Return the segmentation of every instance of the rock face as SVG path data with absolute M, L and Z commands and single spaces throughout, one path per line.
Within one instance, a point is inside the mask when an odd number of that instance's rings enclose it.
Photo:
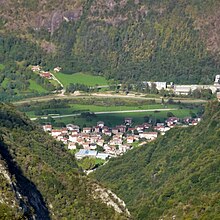
M 58 28 L 63 21 L 75 21 L 79 19 L 82 15 L 82 4 L 77 2 L 72 3 L 71 1 L 62 1 L 64 2 L 56 1 L 29 1 L 31 2 L 23 1 L 16 2 L 8 0 L 10 1 L 1 1 L 0 3 L 2 7 L 1 19 L 3 19 L 5 24 L 4 26 L 9 30 L 19 30 L 25 32 L 27 28 L 31 28 L 36 31 L 38 31 L 41 29 L 45 29 L 53 34 L 54 30 Z
M 109 206 L 113 207 L 116 212 L 121 213 L 126 213 L 126 214 L 128 218 L 131 217 L 130 213 L 126 207 L 126 205 L 124 201 L 122 200 L 115 194 L 110 190 L 100 186 L 101 185 L 95 184 L 93 184 L 93 192 L 94 198 L 99 199 L 100 199 L 106 204 Z
M 8 151 L 0 141 L 0 146 L 1 152 L 0 152 L 2 159 L 6 162 L 8 171 L 2 166 L 4 165 L 0 165 L 0 172 L 5 178 L 10 186 L 11 190 L 13 190 L 15 198 L 14 198 L 12 207 L 16 207 L 15 206 L 16 203 L 22 211 L 24 216 L 28 217 L 28 219 L 34 219 L 38 220 L 45 219 L 45 220 L 50 219 L 48 210 L 41 194 L 37 189 L 35 185 L 22 174 L 22 172 L 17 165 L 13 160 Z M 13 175 L 13 179 L 12 181 L 12 177 Z

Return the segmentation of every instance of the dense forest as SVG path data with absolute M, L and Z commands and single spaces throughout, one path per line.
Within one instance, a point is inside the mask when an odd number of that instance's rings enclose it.
M 42 50 L 34 44 L 29 42 L 12 36 L 8 37 L 2 36 L 0 39 L 0 101 L 7 101 L 18 100 L 27 97 L 29 97 L 45 95 L 52 91 L 57 90 L 58 86 L 53 84 L 48 80 L 41 77 L 37 74 L 32 72 L 30 66 L 33 63 L 37 63 L 41 61 L 43 55 L 41 55 Z
M 96 195 L 97 186 L 101 188 L 95 181 L 88 179 L 78 167 L 74 157 L 65 150 L 63 145 L 57 142 L 47 135 L 41 128 L 34 124 L 21 113 L 17 112 L 14 107 L 4 104 L 0 104 L 0 180 L 0 214 L 0 219 L 2 215 L 6 219 L 18 219 L 23 218 L 34 219 L 33 216 L 37 219 L 114 219 L 124 219 L 128 218 L 121 207 L 122 213 L 116 212 L 111 206 L 107 206 L 100 197 L 100 192 Z
M 218 102 L 208 103 L 202 122 L 197 127 L 181 128 L 176 128 L 171 130 L 164 136 L 159 137 L 157 140 L 144 146 L 133 149 L 121 157 L 112 159 L 105 165 L 99 168 L 93 175 L 97 180 L 109 187 L 121 197 L 126 203 L 135 219 L 206 219 L 220 219 L 219 205 L 220 195 L 219 189 L 220 185 L 220 127 L 220 105 Z
M 106 0 L 72 1 L 68 0 L 60 2 L 59 0 L 53 1 L 29 1 L 23 0 L 17 2 L 10 0 L 1 2 L 0 33 L 1 37 L 0 49 L 1 53 L 0 62 L 7 62 L 11 59 L 18 61 L 24 60 L 30 64 L 39 64 L 48 69 L 61 65 L 63 72 L 70 74 L 81 71 L 87 71 L 95 74 L 104 75 L 107 79 L 112 78 L 122 81 L 130 82 L 147 80 L 164 81 L 179 83 L 212 83 L 214 75 L 220 72 L 219 61 L 219 22 L 218 18 L 220 5 L 218 1 L 209 0 L 205 1 L 197 0 L 168 0 L 164 1 L 138 0 L 133 1 L 123 0 Z

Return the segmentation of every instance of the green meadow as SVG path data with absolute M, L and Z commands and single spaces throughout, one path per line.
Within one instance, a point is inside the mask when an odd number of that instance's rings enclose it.
M 106 79 L 104 77 L 100 76 L 95 76 L 90 74 L 84 73 L 66 74 L 59 72 L 58 73 L 54 73 L 54 74 L 57 78 L 64 86 L 65 87 L 69 85 L 70 83 L 77 84 L 75 83 L 82 84 L 89 86 L 104 85 L 108 85 L 108 83 Z
M 83 104 L 69 104 L 71 105 L 67 108 L 50 108 L 45 110 L 49 110 L 52 112 L 56 112 L 58 111 L 60 115 L 75 114 L 73 113 L 82 112 L 104 112 L 117 111 L 136 110 L 142 110 L 157 109 L 161 109 L 178 108 L 178 105 L 166 105 L 166 106 L 159 104 L 138 105 L 132 106 L 117 106 L 113 105 L 111 106 L 107 106 Z M 40 115 L 35 114 L 38 112 L 30 111 L 28 112 L 24 112 L 30 117 L 35 117 Z
M 44 93 L 48 91 L 42 87 L 42 86 L 38 84 L 33 80 L 29 80 L 30 83 L 29 90 L 34 91 L 36 91 L 40 93 Z

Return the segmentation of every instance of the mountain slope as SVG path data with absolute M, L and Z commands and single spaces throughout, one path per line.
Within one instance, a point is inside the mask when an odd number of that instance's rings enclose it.
M 220 219 L 219 207 L 220 191 L 220 131 L 220 104 L 216 102 L 208 104 L 203 120 L 198 126 L 194 127 L 173 129 L 163 136 L 154 142 L 133 150 L 119 158 L 113 159 L 107 164 L 96 171 L 94 177 L 99 181 L 112 188 L 126 203 L 131 212 L 135 217 L 135 219 L 172 219 L 173 215 L 177 219 Z
M 82 0 L 26 1 L 4 0 L 0 2 L 1 6 L 0 32 L 3 39 L 0 43 L 0 50 L 2 54 L 0 62 L 6 62 L 8 58 L 19 59 L 27 59 L 29 63 L 36 64 L 40 63 L 48 68 L 60 65 L 65 73 L 73 73 L 79 71 L 88 71 L 111 78 L 128 81 L 147 80 L 157 80 L 172 81 L 180 83 L 211 83 L 215 74 L 219 73 L 220 32 L 219 27 L 220 5 L 218 1 L 209 0 L 205 1 L 162 0 L 137 0 L 133 1 L 121 0 L 92 0 L 86 1 Z M 21 38 L 27 42 L 27 46 L 22 48 L 18 44 Z M 32 55 L 28 56 L 30 49 L 37 45 L 38 49 L 33 51 Z
M 16 111 L 15 107 L 4 104 L 0 104 L 0 162 L 4 165 L 0 173 L 8 172 L 8 184 L 7 181 L 7 175 L 0 175 L 3 179 L 5 183 L 2 187 L 0 184 L 0 202 L 2 206 L 6 206 L 6 216 L 9 220 L 11 215 L 18 216 L 22 216 L 29 219 L 120 219 L 126 219 L 129 214 L 121 201 L 112 199 L 113 194 L 108 193 L 106 189 L 86 177 L 78 168 L 74 157 L 67 153 L 62 145 L 51 138 L 22 114 Z M 101 198 L 104 194 L 105 199 Z M 117 211 L 113 210 L 116 206 Z M 5 190 L 4 185 L 7 186 Z M 112 204 L 108 206 L 105 204 Z

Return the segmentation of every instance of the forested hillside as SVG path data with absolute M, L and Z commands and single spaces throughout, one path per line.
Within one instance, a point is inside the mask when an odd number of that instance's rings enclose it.
M 91 0 L 87 1 L 81 0 L 30 1 L 24 0 L 20 1 L 4 0 L 1 3 L 0 34 L 0 49 L 1 53 L 0 62 L 7 62 L 11 59 L 19 61 L 24 60 L 31 64 L 40 64 L 49 68 L 60 65 L 66 73 L 86 71 L 125 81 L 158 80 L 173 81 L 177 83 L 212 83 L 214 75 L 220 72 L 219 62 L 220 42 L 219 28 L 220 2 L 213 0 L 164 0 L 133 0 Z M 27 46 L 20 47 L 21 40 Z
M 23 218 L 30 219 L 104 219 L 127 219 L 125 209 L 117 200 L 113 200 L 107 190 L 98 185 L 96 182 L 89 179 L 79 170 L 74 157 L 65 150 L 63 145 L 57 142 L 35 125 L 22 114 L 16 111 L 14 107 L 4 104 L 0 104 L 0 199 L 0 219 L 19 219 Z M 116 204 L 117 212 L 114 210 L 113 205 L 107 206 L 107 203 Z M 101 193 L 105 194 L 104 201 Z
M 126 203 L 135 219 L 201 219 L 220 219 L 220 190 L 220 105 L 217 101 L 213 103 L 209 103 L 202 121 L 198 126 L 186 128 L 176 128 L 169 131 L 166 135 L 159 138 L 156 141 L 130 151 L 121 157 L 112 159 L 104 166 L 100 168 L 95 172 L 94 177 L 99 181 L 112 188 Z

